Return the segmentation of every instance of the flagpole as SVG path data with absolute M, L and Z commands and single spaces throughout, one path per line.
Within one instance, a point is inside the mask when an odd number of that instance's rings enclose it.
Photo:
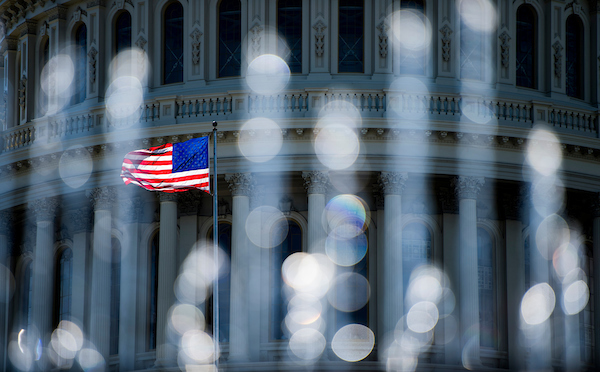
M 213 121 L 213 170 L 213 249 L 214 265 L 216 276 L 214 280 L 213 291 L 213 335 L 215 348 L 214 352 L 215 358 L 215 368 L 218 372 L 219 346 L 219 320 L 218 301 L 219 287 L 218 283 L 219 279 L 218 244 L 218 214 L 217 167 L 217 122 Z

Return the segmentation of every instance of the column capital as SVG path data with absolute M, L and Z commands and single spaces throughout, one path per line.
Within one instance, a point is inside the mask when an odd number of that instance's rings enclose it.
M 401 195 L 405 187 L 406 182 L 408 178 L 408 173 L 396 172 L 388 172 L 384 171 L 379 174 L 378 182 L 380 187 L 380 191 L 383 196 L 390 195 Z
M 78 209 L 71 212 L 69 216 L 70 217 L 70 221 L 72 225 L 73 231 L 75 233 L 90 231 L 92 226 L 92 220 L 91 211 L 89 207 L 83 207 L 85 208 Z
M 329 182 L 328 172 L 316 171 L 306 171 L 301 173 L 304 180 L 304 186 L 308 194 L 326 194 L 328 188 Z
M 250 196 L 253 189 L 253 178 L 251 173 L 235 173 L 231 174 L 226 174 L 225 179 L 229 185 L 229 189 L 233 196 Z
M 98 210 L 110 210 L 116 199 L 116 194 L 114 188 L 106 186 L 108 187 L 100 187 L 92 189 L 87 191 L 87 195 L 90 199 L 95 211 Z
M 481 177 L 463 176 L 458 176 L 452 180 L 453 185 L 455 188 L 456 195 L 459 200 L 466 199 L 477 199 L 477 197 L 481 188 L 485 183 L 485 178 Z
M 157 196 L 160 202 L 175 202 L 175 204 L 178 200 L 178 196 L 176 193 L 158 192 L 158 194 Z
M 200 192 L 202 191 L 196 190 L 192 190 L 185 192 L 178 194 L 178 209 L 181 214 L 186 215 L 194 215 L 198 213 L 198 209 L 201 204 L 201 197 Z
M 13 221 L 13 215 L 11 210 L 4 210 L 0 211 L 0 235 L 8 235 L 11 229 Z
M 47 197 L 45 198 L 37 199 L 32 201 L 28 203 L 29 208 L 35 215 L 37 222 L 46 221 L 51 221 L 54 219 L 55 213 L 59 203 L 57 197 Z

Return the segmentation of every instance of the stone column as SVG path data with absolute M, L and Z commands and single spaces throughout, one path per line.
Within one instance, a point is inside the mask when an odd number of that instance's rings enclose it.
M 460 298 L 460 263 L 459 221 L 458 202 L 453 191 L 447 188 L 441 188 L 440 195 L 442 209 L 443 249 L 443 269 L 449 279 L 449 285 L 456 299 Z M 461 349 L 460 338 L 458 337 L 459 307 L 455 306 L 450 316 L 443 319 L 444 331 L 446 337 L 450 339 L 445 346 L 445 364 L 456 366 L 460 364 Z
M 54 277 L 54 259 L 53 254 L 54 232 L 54 222 L 55 212 L 58 206 L 58 200 L 55 198 L 41 198 L 33 201 L 29 203 L 29 208 L 34 213 L 37 227 L 36 232 L 36 241 L 33 266 L 32 295 L 32 302 L 31 306 L 32 316 L 32 328 L 36 328 L 44 348 L 48 347 L 52 330 L 52 320 Z M 39 361 L 37 368 L 43 371 L 49 367 L 47 355 L 43 355 Z M 29 335 L 33 336 L 35 333 L 35 329 L 29 329 Z M 35 342 L 34 338 L 30 341 Z
M 91 296 L 90 339 L 107 364 L 110 350 L 110 315 L 111 293 L 111 271 L 112 249 L 111 241 L 112 219 L 111 209 L 115 199 L 114 190 L 108 186 L 90 190 L 88 194 L 94 207 L 93 243 Z
M 455 190 L 459 201 L 459 209 L 460 275 L 460 295 L 458 303 L 460 307 L 460 330 L 462 353 L 462 364 L 470 369 L 481 365 L 480 356 L 479 300 L 478 275 L 477 217 L 476 210 L 476 201 L 478 193 L 485 182 L 485 178 L 475 177 L 458 176 L 454 181 Z
M 17 71 L 16 60 L 18 41 L 16 38 L 6 37 L 2 43 L 5 51 L 3 56 L 4 62 L 4 77 L 3 91 L 4 117 L 3 115 L 4 123 L 3 130 L 17 126 L 17 112 L 18 83 L 16 80 L 16 75 Z
M 141 213 L 142 204 L 140 198 L 134 198 L 128 198 L 119 202 L 120 210 L 120 219 L 124 225 L 124 235 L 121 250 L 121 274 L 120 301 L 120 319 L 127 321 L 120 321 L 119 328 L 119 368 L 124 371 L 135 370 L 136 336 L 136 331 L 137 317 L 136 306 L 138 278 L 138 266 L 139 230 L 138 219 Z
M 322 220 L 322 216 L 325 209 L 326 201 L 326 194 L 329 182 L 328 173 L 319 171 L 302 172 L 305 188 L 308 194 L 308 243 L 307 245 L 309 253 L 325 253 L 324 244 L 327 234 L 323 226 Z
M 232 231 L 231 262 L 230 271 L 231 275 L 230 300 L 230 349 L 229 360 L 234 361 L 244 361 L 248 360 L 248 310 L 248 250 L 248 239 L 245 229 L 245 225 L 249 212 L 249 197 L 251 193 L 253 180 L 250 173 L 236 173 L 234 174 L 226 174 L 225 179 L 228 183 L 232 196 Z
M 183 262 L 190 253 L 196 249 L 196 244 L 198 237 L 198 208 L 200 207 L 201 201 L 200 191 L 196 190 L 191 190 L 189 191 L 178 194 L 178 208 L 180 215 L 180 230 L 181 230 L 178 254 L 177 266 L 180 268 Z
M 173 287 L 177 276 L 177 195 L 173 193 L 159 193 L 160 203 L 159 257 L 158 270 L 157 324 L 156 366 L 172 366 L 176 365 L 176 351 L 175 346 L 169 343 L 168 330 L 168 316 L 169 310 L 175 301 L 174 291 Z
M 89 292 L 89 283 L 86 282 L 86 276 L 88 253 L 90 246 L 91 214 L 91 210 L 86 207 L 72 212 L 70 215 L 73 232 L 73 269 L 72 292 L 71 320 L 77 322 L 86 333 L 87 331 L 84 327 L 84 317 L 85 309 L 86 287 Z
M 0 291 L 2 298 L 0 298 L 0 369 L 6 370 L 7 366 L 6 359 L 6 352 L 8 344 L 8 323 L 9 305 L 10 301 L 9 294 L 10 289 L 9 284 L 10 263 L 9 260 L 9 238 L 12 225 L 12 214 L 10 210 L 4 210 L 0 212 L 0 283 L 3 287 Z
M 401 196 L 409 174 L 396 172 L 381 172 L 379 179 L 380 190 L 383 195 L 385 207 L 384 212 L 384 245 L 378 252 L 383 255 L 383 266 L 379 268 L 383 273 L 383 287 L 378 289 L 383 295 L 381 302 L 383 308 L 378 311 L 384 315 L 379 319 L 380 333 L 389 336 L 394 330 L 397 323 L 404 315 L 403 298 L 404 292 L 402 266 L 402 221 Z
M 384 244 L 385 234 L 384 236 L 385 222 L 384 197 L 380 190 L 379 184 L 373 184 L 373 192 L 376 205 L 377 243 L 377 248 L 375 254 L 376 268 L 375 266 L 376 280 L 376 292 L 372 289 L 372 293 L 370 301 L 375 301 L 376 305 L 376 310 L 375 323 L 371 327 L 376 329 L 376 339 L 379 345 L 383 345 L 383 341 L 385 337 L 384 330 L 381 325 L 384 317 L 384 306 L 383 301 L 385 297 L 383 291 L 385 279 L 381 268 L 384 268 L 385 260 L 383 253 L 384 249 Z M 383 361 L 384 351 L 378 348 L 378 359 Z M 372 250 L 372 244 L 369 244 L 369 258 L 371 258 Z M 368 269 L 371 270 L 371 264 Z
M 594 273 L 594 281 L 592 285 L 595 289 L 594 298 L 594 309 L 595 309 L 593 317 L 594 331 L 594 358 L 596 365 L 600 364 L 600 194 L 596 194 L 596 201 L 594 210 L 593 229 L 593 268 L 591 268 Z
M 514 195 L 506 194 L 503 199 L 506 231 L 506 271 L 508 275 L 506 276 L 507 298 L 507 318 L 508 356 L 509 368 L 512 370 L 521 370 L 525 369 L 523 348 L 520 329 L 521 323 L 520 307 L 523 296 L 525 292 L 525 263 L 523 229 L 521 207 L 521 203 L 519 195 Z
M 250 361 L 255 362 L 260 361 L 260 354 L 261 332 L 262 329 L 268 330 L 268 318 L 266 323 L 261 323 L 261 314 L 269 314 L 270 310 L 269 305 L 270 281 L 261 274 L 266 273 L 270 273 L 269 266 L 269 255 L 265 254 L 263 259 L 263 251 L 270 254 L 270 250 L 266 250 L 260 247 L 269 245 L 270 235 L 262 235 L 260 246 L 248 241 L 248 312 L 250 320 L 248 330 L 248 347 Z M 260 207 L 263 203 L 265 193 L 265 189 L 263 185 L 254 185 L 250 199 L 250 210 Z M 261 305 L 265 303 L 264 311 L 261 312 Z M 261 222 L 265 223 L 262 217 Z

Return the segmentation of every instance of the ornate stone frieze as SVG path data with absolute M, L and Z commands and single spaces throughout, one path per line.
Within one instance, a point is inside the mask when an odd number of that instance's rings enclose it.
M 319 20 L 313 25 L 313 29 L 316 31 L 315 36 L 315 48 L 316 54 L 318 57 L 322 57 L 324 52 L 324 44 L 325 30 L 327 27 L 323 21 Z
M 8 210 L 3 210 L 1 211 L 0 212 L 0 235 L 8 235 L 11 230 L 13 222 L 13 216 L 12 211 Z
M 192 190 L 185 192 L 178 194 L 178 210 L 181 214 L 188 215 L 192 215 L 197 214 L 199 208 L 201 204 L 201 191 L 197 190 Z
M 72 228 L 73 232 L 76 233 L 82 232 L 91 231 L 92 227 L 92 215 L 90 207 L 85 207 L 72 211 L 69 215 L 70 221 Z
M 64 20 L 66 21 L 68 8 L 65 6 L 61 5 L 57 5 L 57 6 L 47 11 L 47 14 L 49 14 L 49 22 L 53 21 L 57 19 Z
M 37 222 L 44 221 L 52 221 L 54 218 L 56 210 L 59 204 L 57 197 L 47 197 L 45 198 L 37 199 L 30 202 L 28 204 L 29 209 L 34 213 Z
M 401 195 L 405 187 L 406 182 L 408 178 L 408 174 L 400 172 L 388 172 L 386 171 L 379 174 L 378 182 L 380 187 L 380 191 L 384 197 L 387 195 Z
M 552 46 L 552 47 L 554 51 L 554 74 L 557 78 L 561 78 L 562 64 L 562 52 L 563 48 L 560 42 L 557 40 Z
M 453 32 L 451 28 L 446 24 L 439 31 L 442 35 L 442 40 L 441 38 L 442 44 L 441 46 L 442 50 L 442 58 L 444 62 L 448 62 L 450 61 L 451 51 L 451 35 Z
M 389 29 L 389 25 L 387 23 L 384 18 L 380 23 L 379 23 L 377 27 L 376 27 L 379 32 L 379 51 L 380 55 L 382 58 L 386 58 L 388 53 L 388 35 L 387 33 Z
M 19 106 L 23 109 L 24 109 L 26 105 L 26 101 L 27 79 L 25 75 L 23 75 L 20 81 L 19 86 L 18 92 L 19 96 Z
M 200 63 L 200 54 L 201 38 L 203 34 L 199 29 L 200 28 L 194 28 L 190 35 L 190 36 L 192 40 L 192 62 L 195 66 L 196 65 Z
M 499 35 L 500 42 L 501 58 L 501 62 L 503 67 L 509 67 L 510 53 L 509 54 L 510 42 L 511 38 L 508 33 L 505 31 Z
M 309 171 L 307 172 L 303 172 L 302 176 L 304 180 L 304 186 L 308 194 L 326 194 L 329 184 L 329 178 L 327 172 L 317 171 Z
M 485 179 L 482 177 L 458 176 L 453 179 L 453 185 L 455 189 L 456 195 L 459 199 L 477 199 L 477 197 L 481 188 L 485 183 Z
M 251 51 L 251 59 L 253 59 L 260 55 L 262 39 L 262 34 L 264 27 L 260 24 L 256 24 L 250 29 Z
M 110 210 L 116 199 L 116 194 L 114 188 L 108 186 L 106 187 L 100 187 L 90 190 L 89 189 L 87 193 L 93 206 L 94 206 L 94 210 Z
M 236 173 L 232 174 L 226 174 L 225 177 L 226 182 L 228 182 L 230 190 L 233 196 L 250 196 L 252 192 L 253 188 L 253 176 L 249 173 Z
M 88 54 L 89 60 L 88 58 L 89 68 L 90 66 L 89 73 L 89 78 L 90 84 L 94 84 L 96 80 L 96 70 L 97 60 L 96 58 L 98 54 L 98 52 L 95 47 L 92 46 L 89 51 Z
M 36 35 L 37 33 L 37 22 L 32 20 L 26 20 L 18 26 L 18 31 L 20 35 L 20 37 L 22 37 L 26 35 Z

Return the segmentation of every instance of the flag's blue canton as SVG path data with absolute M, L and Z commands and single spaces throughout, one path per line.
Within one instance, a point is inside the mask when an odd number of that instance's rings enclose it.
M 199 138 L 193 139 L 180 143 L 173 144 L 173 153 L 172 157 L 173 167 L 173 172 L 180 172 L 201 169 L 208 169 L 208 137 Z

